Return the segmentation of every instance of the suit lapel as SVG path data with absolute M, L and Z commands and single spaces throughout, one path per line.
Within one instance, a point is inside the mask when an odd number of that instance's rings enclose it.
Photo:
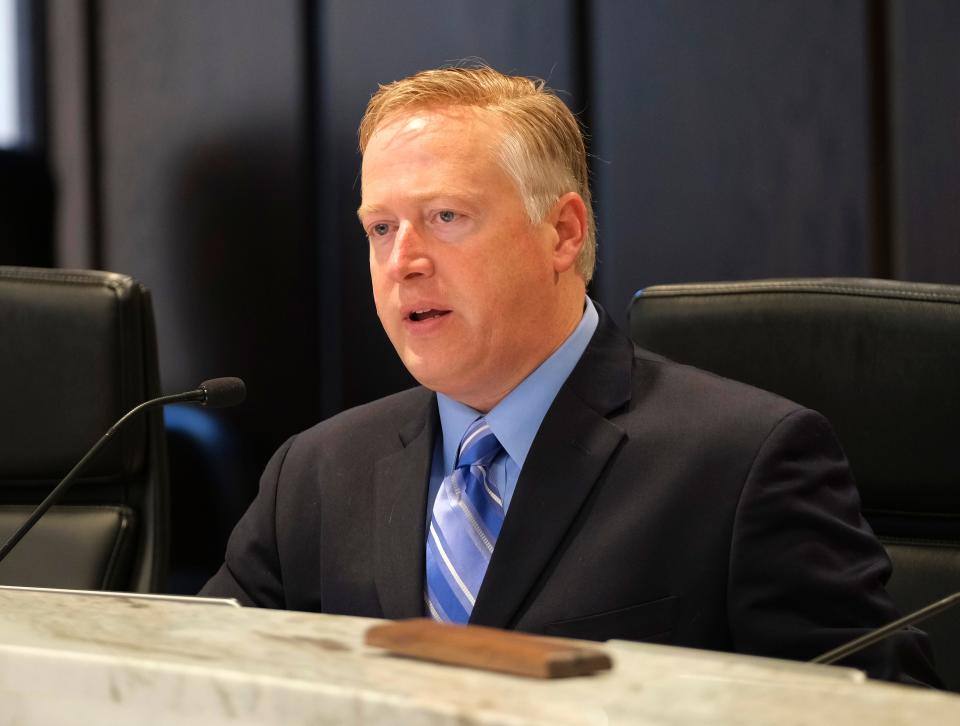
M 515 494 L 500 534 L 469 622 L 499 627 L 509 627 L 549 563 L 557 553 L 567 532 L 624 436 L 624 432 L 605 417 L 624 405 L 630 398 L 633 349 L 629 341 L 616 329 L 598 305 L 601 319 L 593 339 L 546 415 L 521 472 Z
M 426 500 L 435 435 L 438 427 L 435 397 L 430 395 L 421 415 L 413 417 L 398 433 L 402 448 L 376 462 L 374 472 L 375 519 L 374 523 L 375 553 L 375 579 L 384 617 L 393 619 L 422 616 L 423 612 L 424 544 Z

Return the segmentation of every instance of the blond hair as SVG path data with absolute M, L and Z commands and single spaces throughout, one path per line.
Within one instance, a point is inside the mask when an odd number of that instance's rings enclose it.
M 487 66 L 445 68 L 420 72 L 410 77 L 380 87 L 370 100 L 359 128 L 359 146 L 362 154 L 375 130 L 388 118 L 418 109 L 460 106 L 488 109 L 503 119 L 506 129 L 499 151 L 499 161 L 518 187 L 531 223 L 541 223 L 559 197 L 568 192 L 576 192 L 584 199 L 587 211 L 587 229 L 583 247 L 576 260 L 576 268 L 586 283 L 591 280 L 595 266 L 596 240 L 584 139 L 578 121 L 559 97 L 540 80 L 502 74 Z

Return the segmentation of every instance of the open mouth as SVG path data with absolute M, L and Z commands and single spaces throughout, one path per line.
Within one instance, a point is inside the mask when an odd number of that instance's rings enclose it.
M 409 319 L 415 322 L 418 322 L 444 316 L 450 313 L 450 310 L 426 309 L 422 310 L 412 311 L 409 315 Z

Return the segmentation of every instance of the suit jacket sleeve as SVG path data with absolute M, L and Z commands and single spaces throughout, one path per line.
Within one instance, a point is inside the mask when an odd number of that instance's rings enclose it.
M 884 587 L 892 569 L 888 557 L 861 514 L 859 498 L 844 454 L 827 421 L 817 413 L 800 409 L 784 417 L 761 445 L 744 486 L 736 512 L 730 557 L 728 613 L 735 651 L 807 660 L 900 617 Z M 918 630 L 907 630 L 850 658 L 844 663 L 865 670 L 871 677 L 939 685 L 926 636 Z
M 282 576 L 277 544 L 277 500 L 278 486 L 285 459 L 296 437 L 291 437 L 271 458 L 261 478 L 258 495 L 235 527 L 228 542 L 224 564 L 199 592 L 199 596 L 235 598 L 243 605 L 282 609 L 285 605 Z

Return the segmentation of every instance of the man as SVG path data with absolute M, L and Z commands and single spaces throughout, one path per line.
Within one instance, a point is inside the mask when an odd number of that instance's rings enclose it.
M 594 230 L 583 141 L 577 122 L 558 98 L 535 82 L 477 68 L 428 71 L 384 87 L 371 99 L 359 132 L 363 159 L 360 219 L 369 239 L 371 275 L 378 316 L 404 363 L 422 386 L 340 414 L 287 441 L 268 464 L 258 497 L 233 532 L 223 566 L 202 594 L 232 596 L 249 605 L 393 618 L 421 616 L 597 640 L 624 638 L 800 659 L 812 657 L 897 617 L 883 586 L 891 566 L 864 521 L 846 461 L 827 423 L 818 415 L 779 397 L 668 361 L 634 347 L 584 293 L 594 266 Z M 921 633 L 907 631 L 851 660 L 877 677 L 936 683 Z

